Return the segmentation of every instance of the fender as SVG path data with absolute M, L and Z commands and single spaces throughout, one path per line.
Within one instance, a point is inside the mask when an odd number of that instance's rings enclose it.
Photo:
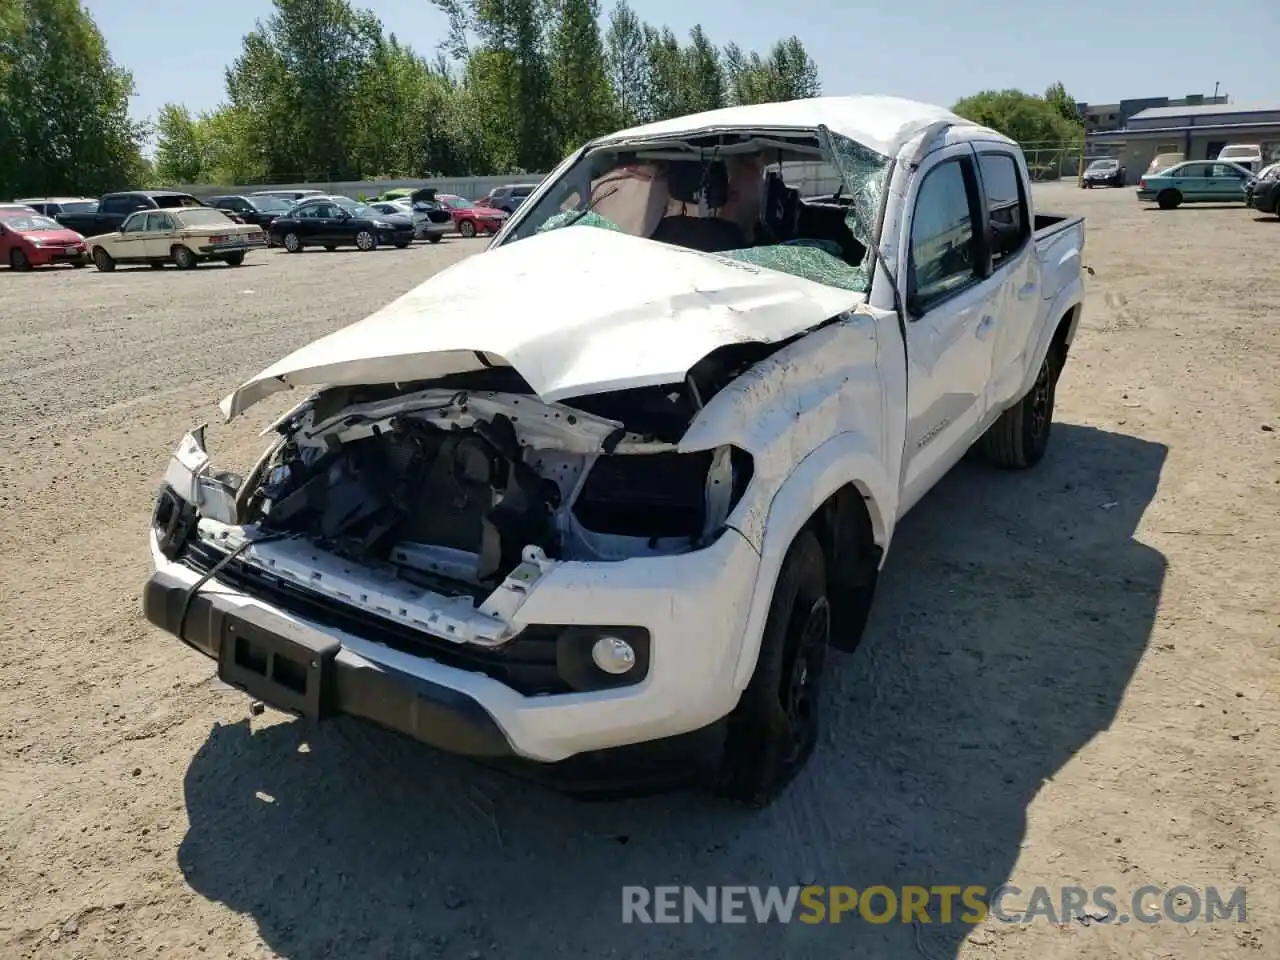
M 751 606 L 741 638 L 734 678 L 734 690 L 739 693 L 746 687 L 754 670 L 762 634 L 783 560 L 796 535 L 825 501 L 841 487 L 853 483 L 863 494 L 870 514 L 875 541 L 886 553 L 896 520 L 898 493 L 886 476 L 884 467 L 876 453 L 876 443 L 862 434 L 850 431 L 832 437 L 805 457 L 778 490 L 769 506 Z
M 1067 332 L 1065 343 L 1069 345 L 1073 342 L 1083 311 L 1084 287 L 1083 279 L 1078 277 L 1070 283 L 1048 304 L 1045 315 L 1048 319 L 1041 328 L 1033 362 L 1024 373 L 1024 380 L 1014 402 L 1020 401 L 1031 389 L 1047 354 L 1062 318 L 1069 312 L 1075 310 Z

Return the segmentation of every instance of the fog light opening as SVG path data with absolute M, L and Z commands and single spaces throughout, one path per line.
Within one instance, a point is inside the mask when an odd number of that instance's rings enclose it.
M 592 660 L 601 671 L 613 675 L 625 674 L 635 666 L 636 655 L 632 646 L 624 640 L 616 637 L 605 636 L 596 641 L 592 648 Z

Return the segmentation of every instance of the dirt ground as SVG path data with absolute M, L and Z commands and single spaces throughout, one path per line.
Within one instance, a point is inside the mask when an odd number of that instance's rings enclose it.
M 144 536 L 154 493 L 174 441 L 202 419 L 222 466 L 244 466 L 260 446 L 255 433 L 291 401 L 266 402 L 233 427 L 220 426 L 215 400 L 285 352 L 367 313 L 480 245 L 459 241 L 374 254 L 257 252 L 242 269 L 0 272 L 0 840 L 0 957 L 31 958 L 781 957 L 1155 958 L 1280 958 L 1280 832 L 1276 804 L 1280 669 L 1280 291 L 1274 269 L 1280 224 L 1237 206 L 1154 212 L 1125 191 L 1042 189 L 1040 206 L 1087 214 L 1088 299 L 1082 327 L 1061 383 L 1051 451 L 1036 471 L 1013 475 L 963 463 L 900 526 L 864 646 L 832 664 L 825 740 L 805 774 L 774 808 L 750 814 L 691 793 L 615 803 L 578 804 L 345 719 L 314 728 L 272 712 L 250 719 L 247 698 L 216 683 L 213 665 L 141 620 L 138 595 L 149 568 Z M 1121 907 L 1141 885 L 1247 888 L 1246 921 L 1104 925 L 1067 915 L 1060 922 L 904 925 L 621 925 L 623 884 L 982 885 L 1005 884 L 1113 886 Z

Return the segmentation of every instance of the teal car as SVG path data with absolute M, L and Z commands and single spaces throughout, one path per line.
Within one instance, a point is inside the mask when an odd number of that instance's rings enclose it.
M 1154 200 L 1161 209 L 1172 209 L 1183 203 L 1206 202 L 1245 202 L 1245 185 L 1253 178 L 1251 172 L 1236 163 L 1224 161 L 1184 161 L 1157 173 L 1144 175 L 1139 182 L 1138 199 L 1145 201 Z

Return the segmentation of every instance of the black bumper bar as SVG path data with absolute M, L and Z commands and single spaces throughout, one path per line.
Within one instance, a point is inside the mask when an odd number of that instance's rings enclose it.
M 148 620 L 218 662 L 219 678 L 272 706 L 315 721 L 341 714 L 361 717 L 447 751 L 470 756 L 493 758 L 512 756 L 511 748 L 496 721 L 481 705 L 464 693 L 407 674 L 352 665 L 336 658 L 341 645 L 333 639 L 315 640 L 313 632 L 302 629 L 286 618 L 259 608 L 234 604 L 216 593 L 198 592 L 192 597 L 182 623 L 189 586 L 169 573 L 157 572 L 148 580 L 143 593 L 143 612 Z
M 447 752 L 467 756 L 582 797 L 598 798 L 633 795 L 695 781 L 702 770 L 713 769 L 723 743 L 723 722 L 677 737 L 579 754 L 557 763 L 539 763 L 516 755 L 496 721 L 476 700 L 454 689 L 387 668 L 359 667 L 337 658 L 342 645 L 332 638 L 321 638 L 284 617 L 258 607 L 235 604 L 219 593 L 198 591 L 189 597 L 189 584 L 171 574 L 156 571 L 145 584 L 142 603 L 146 619 L 217 662 L 219 678 L 271 706 L 316 721 L 343 714 L 361 718 Z

